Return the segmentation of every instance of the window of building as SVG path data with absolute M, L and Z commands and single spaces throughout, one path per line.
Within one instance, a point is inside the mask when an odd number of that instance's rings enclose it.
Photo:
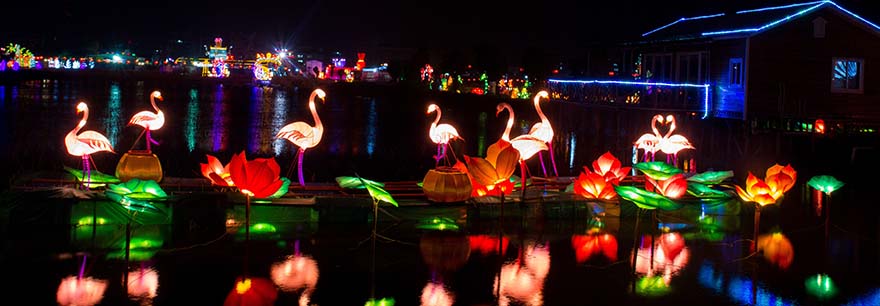
M 731 58 L 729 61 L 729 85 L 733 87 L 742 87 L 743 83 L 744 70 L 742 58 Z
M 832 58 L 832 92 L 859 93 L 863 93 L 864 60 L 857 58 Z
M 704 84 L 708 77 L 708 52 L 687 52 L 678 54 L 677 69 L 677 81 L 679 82 L 695 84 Z
M 656 53 L 654 54 L 645 54 L 642 61 L 644 77 L 648 80 L 658 82 L 671 81 L 673 76 L 672 53 Z

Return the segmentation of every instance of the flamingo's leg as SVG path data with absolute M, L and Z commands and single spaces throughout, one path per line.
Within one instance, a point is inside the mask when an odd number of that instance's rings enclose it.
M 85 187 L 85 190 L 90 190 L 89 184 L 90 182 L 90 170 L 89 155 L 83 155 L 83 159 L 84 169 L 85 173 L 84 174 L 83 186 Z
M 149 128 L 146 128 L 147 149 L 149 151 L 151 151 L 151 143 L 157 145 L 160 143 L 158 142 L 151 137 L 151 133 Z
M 294 168 L 294 164 L 298 158 L 298 156 L 300 151 L 298 149 L 297 154 L 297 156 L 293 159 L 292 159 L 286 175 L 284 176 L 287 177 L 291 177 Z
M 435 163 L 435 167 L 436 169 L 439 165 L 439 161 L 441 157 L 441 148 L 442 144 L 438 143 L 437 146 L 437 151 L 436 155 L 434 155 Z
M 543 158 L 543 156 L 542 152 L 538 152 L 539 158 L 539 162 L 540 162 L 544 177 L 548 177 L 546 169 Z
M 297 161 L 298 165 L 298 176 L 299 184 L 304 187 L 304 179 L 302 166 L 303 162 L 304 149 L 300 148 L 297 155 L 298 155 Z
M 555 161 L 553 145 L 552 146 L 552 141 L 548 143 L 550 154 L 551 162 L 554 175 L 558 177 L 558 173 Z
M 520 159 L 520 163 L 521 179 L 521 189 L 522 187 L 521 203 L 525 203 L 526 197 L 526 188 L 527 176 L 525 164 L 525 160 Z
M 666 162 L 668 165 L 671 161 L 670 155 L 668 154 L 666 154 Z

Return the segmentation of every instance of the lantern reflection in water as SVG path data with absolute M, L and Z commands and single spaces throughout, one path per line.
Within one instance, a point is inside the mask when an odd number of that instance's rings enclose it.
M 86 277 L 70 276 L 62 280 L 58 288 L 56 295 L 56 299 L 59 305 L 97 305 L 103 298 L 104 293 L 107 287 L 107 281 Z
M 428 283 L 423 290 L 421 296 L 421 306 L 452 306 L 455 300 L 453 295 L 445 288 L 442 282 L 438 283 L 432 282 L 428 282 Z
M 147 302 L 151 300 L 157 296 L 158 282 L 158 274 L 156 270 L 151 268 L 141 268 L 136 271 L 130 271 L 128 274 L 128 286 L 127 292 L 130 298 Z
M 673 275 L 675 275 L 683 268 L 687 265 L 690 255 L 688 248 L 686 247 L 684 238 L 678 233 L 667 233 L 660 236 L 657 242 L 652 242 L 651 236 L 646 236 L 642 238 L 642 246 L 638 249 L 636 263 L 636 272 L 642 274 L 649 276 L 653 276 L 658 273 L 662 274 L 665 284 L 669 284 Z M 653 249 L 654 254 L 652 258 L 652 243 L 654 244 Z
M 295 291 L 300 289 L 304 289 L 299 299 L 299 305 L 309 305 L 311 294 L 314 290 L 318 280 L 319 274 L 318 266 L 316 261 L 310 257 L 297 254 L 288 257 L 285 261 L 273 264 L 271 270 L 271 277 L 273 282 L 283 291 Z
M 549 244 L 539 245 L 533 245 L 524 246 L 524 249 L 516 261 L 503 265 L 493 287 L 493 291 L 499 294 L 498 299 L 499 306 L 509 305 L 511 300 L 516 301 L 522 304 L 534 306 L 543 305 L 543 287 L 550 265 Z

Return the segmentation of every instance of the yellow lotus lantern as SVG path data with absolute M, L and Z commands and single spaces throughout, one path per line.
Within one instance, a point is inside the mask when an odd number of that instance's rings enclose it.
M 765 179 L 762 181 L 749 172 L 746 182 L 746 188 L 744 189 L 738 186 L 735 186 L 737 193 L 740 197 L 744 201 L 757 203 L 755 211 L 753 249 L 758 239 L 761 206 L 777 203 L 784 193 L 793 187 L 796 180 L 796 171 L 789 165 L 783 166 L 776 164 L 766 171 Z

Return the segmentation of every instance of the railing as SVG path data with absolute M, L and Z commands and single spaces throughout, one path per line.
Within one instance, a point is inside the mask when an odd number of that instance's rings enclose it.
M 551 98 L 567 101 L 587 103 L 595 105 L 616 106 L 651 109 L 694 112 L 700 113 L 704 119 L 709 115 L 711 98 L 710 84 L 665 83 L 657 82 L 618 81 L 602 80 L 566 80 L 552 79 L 547 82 Z

